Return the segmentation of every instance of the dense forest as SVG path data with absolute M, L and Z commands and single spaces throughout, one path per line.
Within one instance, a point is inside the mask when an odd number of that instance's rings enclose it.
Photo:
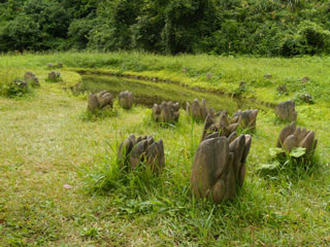
M 290 56 L 306 54 L 329 54 L 330 48 L 330 2 L 326 0 L 179 0 L 106 0 L 102 1 L 94 0 L 0 0 L 0 52 L 21 51 L 70 50 L 96 50 L 105 51 L 128 50 L 140 50 L 166 54 L 189 53 L 230 54 L 250 54 L 268 56 Z

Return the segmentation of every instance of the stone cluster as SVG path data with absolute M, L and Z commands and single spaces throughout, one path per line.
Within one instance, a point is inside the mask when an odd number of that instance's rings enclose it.
M 114 99 L 111 93 L 110 93 L 106 91 L 100 91 L 102 92 L 94 93 L 90 94 L 88 100 L 88 110 L 92 112 L 95 112 L 96 110 L 100 110 L 108 108 L 108 109 L 113 107 L 113 103 Z
M 223 136 L 207 139 L 201 142 L 196 152 L 192 168 L 191 185 L 195 198 L 211 198 L 215 203 L 219 203 L 225 200 L 232 199 L 235 197 L 237 189 L 242 186 L 244 181 L 246 170 L 245 162 L 249 152 L 252 140 L 250 135 L 243 135 L 233 138 L 228 138 Z
M 58 82 L 62 80 L 61 77 L 61 76 L 60 72 L 57 72 L 53 71 L 49 73 L 48 76 L 48 81 L 53 82 Z
M 133 98 L 133 93 L 132 93 L 128 91 L 124 91 L 119 94 L 119 104 L 122 108 L 127 109 L 131 109 L 133 105 L 134 97 Z
M 52 69 L 58 69 L 63 67 L 63 64 L 62 63 L 54 64 L 50 63 L 46 65 L 49 67 L 47 68 Z
M 278 117 L 280 120 L 287 121 L 296 121 L 297 117 L 297 114 L 295 110 L 295 103 L 291 100 L 283 102 L 282 102 L 275 107 L 275 113 Z
M 27 71 L 24 75 L 24 81 L 28 83 L 29 84 L 30 84 L 34 87 L 39 87 L 40 85 L 39 80 L 36 75 L 32 72 L 31 71 Z
M 295 122 L 292 123 L 281 130 L 277 143 L 277 147 L 282 148 L 287 152 L 291 152 L 292 150 L 293 149 L 299 147 L 306 148 L 306 152 L 305 155 L 310 156 L 308 155 L 313 155 L 317 146 L 318 141 L 315 137 L 315 132 L 313 131 L 307 130 L 304 128 L 297 128 Z
M 162 140 L 155 142 L 153 136 L 146 136 L 137 138 L 133 135 L 131 135 L 123 141 L 120 146 L 118 152 L 118 160 L 120 165 L 128 168 L 129 169 L 135 169 L 142 163 L 152 171 L 152 172 L 157 174 L 161 172 L 165 165 L 165 161 L 163 141 Z
M 212 108 L 210 109 L 207 108 L 205 99 L 202 99 L 201 103 L 197 98 L 195 99 L 194 99 L 193 103 L 190 104 L 188 101 L 186 104 L 186 112 L 190 115 L 191 115 L 194 120 L 199 121 L 204 121 L 206 118 L 208 114 L 214 114 L 214 112 Z
M 180 106 L 178 102 L 175 103 L 171 101 L 167 101 L 169 102 L 162 102 L 160 105 L 156 104 L 155 103 L 152 109 L 152 115 L 153 119 L 157 122 L 165 122 L 170 123 L 177 122 L 179 119 L 179 112 Z
M 256 121 L 258 113 L 258 109 L 250 109 L 252 110 L 240 111 L 236 112 L 232 118 L 229 117 L 227 111 L 220 112 L 214 115 L 210 114 L 207 117 L 205 121 L 202 139 L 203 140 L 219 136 L 223 136 L 228 137 L 236 131 L 238 127 L 243 129 L 247 129 L 252 130 L 256 128 Z

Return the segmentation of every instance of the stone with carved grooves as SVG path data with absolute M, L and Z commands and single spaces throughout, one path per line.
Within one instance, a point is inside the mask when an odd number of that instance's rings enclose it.
M 215 203 L 219 203 L 225 200 L 232 199 L 236 196 L 237 191 L 243 184 L 246 171 L 246 161 L 250 148 L 252 139 L 250 135 L 242 135 L 235 138 L 220 136 L 204 140 L 200 144 L 195 155 L 194 162 L 192 168 L 191 185 L 193 193 L 196 198 L 207 198 L 212 199 Z
M 172 123 L 177 122 L 179 119 L 179 112 L 180 106 L 178 102 L 175 103 L 171 101 L 165 102 L 165 101 L 160 104 L 161 105 L 155 104 L 154 105 L 152 109 L 152 115 L 153 119 L 157 122 L 161 122 Z
M 162 139 L 156 142 L 152 136 L 146 136 L 137 138 L 133 135 L 131 135 L 123 141 L 120 146 L 118 152 L 118 156 L 117 156 L 119 164 L 123 167 L 129 168 L 127 169 L 132 170 L 137 168 L 141 164 L 143 164 L 151 170 L 152 172 L 157 174 L 161 172 L 165 166 L 165 162 L 164 147 Z
M 308 156 L 313 155 L 317 146 L 318 141 L 315 137 L 315 132 L 313 131 L 307 130 L 304 128 L 297 128 L 295 122 L 294 122 L 289 125 L 282 129 L 282 130 L 279 135 L 277 143 L 277 147 L 282 148 L 286 151 L 291 152 L 294 148 L 303 147 L 301 148 L 306 148 L 306 152 L 305 155 Z

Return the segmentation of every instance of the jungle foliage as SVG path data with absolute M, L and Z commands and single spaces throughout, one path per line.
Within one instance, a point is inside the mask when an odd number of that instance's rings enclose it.
M 141 50 L 166 54 L 190 53 L 229 54 L 250 54 L 268 56 L 290 56 L 306 54 L 329 54 L 330 48 L 330 2 L 326 0 L 315 1 L 311 0 L 106 0 L 102 1 L 92 0 L 0 0 L 0 52 L 19 51 L 70 50 L 68 49 L 83 50 L 115 51 L 120 50 Z

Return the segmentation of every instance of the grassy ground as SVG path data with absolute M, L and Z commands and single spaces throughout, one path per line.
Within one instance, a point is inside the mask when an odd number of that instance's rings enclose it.
M 220 58 L 204 56 L 183 56 L 174 58 L 140 54 L 71 54 L 4 56 L 0 58 L 0 71 L 8 70 L 20 76 L 26 70 L 33 70 L 40 78 L 41 86 L 22 98 L 0 98 L 0 246 L 204 246 L 327 246 L 329 242 L 329 156 L 330 138 L 329 83 L 329 58 L 266 59 L 248 58 Z M 86 94 L 78 97 L 63 89 L 78 83 L 81 79 L 79 75 L 68 70 L 81 67 L 107 71 L 112 70 L 161 77 L 210 88 L 215 87 L 230 91 L 236 87 L 241 79 L 247 81 L 249 86 L 245 96 L 255 95 L 259 99 L 275 102 L 294 97 L 300 78 L 307 76 L 312 79 L 307 88 L 315 99 L 315 105 L 300 104 L 297 108 L 299 115 L 298 124 L 316 131 L 319 142 L 317 153 L 319 162 L 307 172 L 299 169 L 292 173 L 285 173 L 272 177 L 262 177 L 256 173 L 258 166 L 270 160 L 268 149 L 275 145 L 278 133 L 285 124 L 276 122 L 272 111 L 262 111 L 258 117 L 258 123 L 247 165 L 248 169 L 247 179 L 239 196 L 233 201 L 216 206 L 208 202 L 195 202 L 192 198 L 189 187 L 190 171 L 194 154 L 200 139 L 202 124 L 193 124 L 182 111 L 178 127 L 161 128 L 150 121 L 150 110 L 140 107 L 125 111 L 118 108 L 118 116 L 96 121 L 84 121 L 86 106 Z M 153 178 L 131 174 L 127 176 L 113 175 L 109 167 L 114 161 L 116 145 L 131 132 L 139 135 L 152 134 L 157 139 L 164 139 L 166 159 L 166 169 L 161 177 Z M 61 71 L 64 79 L 62 83 L 56 84 L 44 82 L 47 74 L 46 66 L 48 62 L 63 62 L 66 67 Z M 288 96 L 276 96 L 276 86 L 286 79 L 292 91 Z M 218 73 L 224 74 L 219 80 L 205 79 L 209 69 L 214 77 Z M 104 181 L 103 187 L 112 187 L 109 191 L 100 193 L 93 191 L 101 186 Z M 274 77 L 269 84 L 262 76 L 271 73 Z M 181 72 L 184 67 L 200 76 L 195 76 Z M 65 184 L 71 185 L 73 189 L 64 189 Z M 118 184 L 107 184 L 117 178 Z

